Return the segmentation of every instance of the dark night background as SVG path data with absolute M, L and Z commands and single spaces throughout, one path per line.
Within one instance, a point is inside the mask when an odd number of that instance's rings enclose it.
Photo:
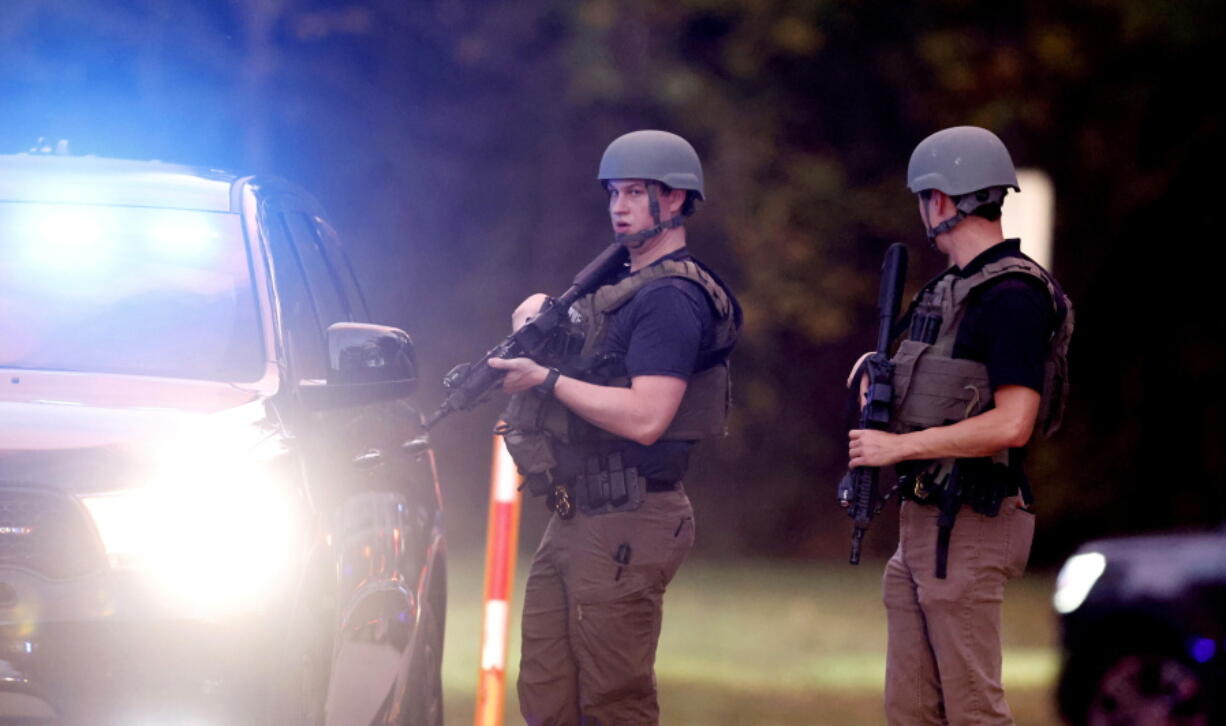
M 701 519 L 700 551 L 830 559 L 845 558 L 849 524 L 833 504 L 833 486 L 845 465 L 843 380 L 852 361 L 872 344 L 877 271 L 886 245 L 901 240 L 912 246 L 911 290 L 941 265 L 925 242 L 902 176 L 913 144 L 941 127 L 971 122 L 997 131 L 1020 166 L 1043 168 L 1054 180 L 1057 201 L 1054 270 L 1077 305 L 1072 404 L 1058 438 L 1035 446 L 1030 461 L 1042 515 L 1035 559 L 1050 564 L 1093 535 L 1215 526 L 1223 520 L 1224 352 L 1220 270 L 1208 261 L 1222 237 L 1215 220 L 1226 161 L 1221 86 L 1226 5 L 1208 0 L 1040 0 L 992 3 L 801 0 L 639 2 L 536 0 L 502 3 L 467 0 L 335 2 L 304 0 L 7 0 L 0 9 L 0 151 L 22 152 L 40 137 L 69 139 L 76 153 L 170 161 L 285 176 L 313 191 L 330 211 L 374 300 L 378 321 L 405 327 L 419 344 L 425 407 L 441 401 L 440 377 L 452 364 L 478 355 L 505 333 L 511 308 L 529 292 L 562 290 L 574 272 L 610 240 L 595 166 L 607 141 L 633 128 L 660 127 L 685 135 L 704 156 L 709 200 L 690 224 L 691 247 L 729 279 L 746 307 L 745 337 L 734 359 L 736 409 L 731 438 L 706 450 L 689 483 Z M 436 434 L 454 548 L 480 545 L 491 431 L 498 405 L 450 419 Z M 869 547 L 879 555 L 892 549 L 890 515 L 870 531 Z M 534 540 L 540 507 L 531 501 L 525 539 Z

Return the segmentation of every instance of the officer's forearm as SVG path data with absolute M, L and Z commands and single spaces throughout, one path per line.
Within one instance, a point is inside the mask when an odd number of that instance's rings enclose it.
M 590 423 L 615 435 L 647 446 L 655 443 L 671 423 L 686 388 L 686 381 L 668 376 L 641 376 L 634 378 L 630 388 L 602 386 L 563 376 L 558 379 L 554 389 L 554 396 L 574 413 Z
M 1012 385 L 1002 387 L 994 392 L 995 407 L 983 413 L 951 425 L 934 427 L 899 436 L 905 454 L 902 459 L 911 460 L 915 459 L 966 458 L 989 456 L 1003 449 L 1024 446 L 1030 438 L 1037 415 L 1040 398 L 1037 392 L 1025 387 Z

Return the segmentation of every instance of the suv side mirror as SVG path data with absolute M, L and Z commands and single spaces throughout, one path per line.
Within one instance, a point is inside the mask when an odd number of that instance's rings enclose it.
M 357 384 L 399 381 L 411 381 L 415 383 L 417 378 L 417 366 L 414 346 L 408 334 L 397 328 L 370 324 L 342 322 L 329 326 L 327 333 L 329 360 L 328 385 Z
M 329 364 L 326 385 L 310 384 L 300 386 L 299 391 L 304 404 L 310 409 L 327 409 L 361 405 L 387 400 L 404 398 L 415 392 L 417 381 L 417 366 L 414 346 L 408 334 L 399 328 L 361 323 L 341 322 L 329 326 L 327 333 Z

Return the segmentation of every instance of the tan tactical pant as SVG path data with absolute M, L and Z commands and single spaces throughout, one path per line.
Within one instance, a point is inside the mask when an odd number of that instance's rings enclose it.
M 1005 581 L 1023 573 L 1030 552 L 1035 523 L 1033 514 L 1016 506 L 1017 498 L 1006 499 L 997 518 L 984 517 L 963 506 L 952 531 L 946 580 L 934 576 L 938 508 L 905 501 L 901 504 L 900 545 L 884 571 L 883 590 L 888 619 L 888 640 L 885 697 L 887 723 L 898 726 L 922 726 L 943 724 L 985 726 L 1014 724 L 1001 684 L 1001 611 Z
M 661 626 L 663 593 L 694 542 L 693 511 L 684 491 L 649 493 L 637 511 L 588 516 L 578 512 L 570 521 L 552 516 L 530 568 L 524 602 L 521 661 L 518 688 L 522 716 L 530 726 L 634 726 L 658 724 L 659 718 L 653 665 Z M 622 558 L 626 565 L 615 560 L 622 545 Z

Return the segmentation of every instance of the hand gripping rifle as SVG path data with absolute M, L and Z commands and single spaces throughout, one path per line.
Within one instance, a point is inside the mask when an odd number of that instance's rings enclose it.
M 612 243 L 576 275 L 570 287 L 557 298 L 549 298 L 534 317 L 475 362 L 459 364 L 444 378 L 444 386 L 450 391 L 443 403 L 425 422 L 424 427 L 428 430 L 452 412 L 471 409 L 484 400 L 484 395 L 502 381 L 506 372 L 488 366 L 490 358 L 534 357 L 548 347 L 554 338 L 554 333 L 566 322 L 570 306 L 578 299 L 596 289 L 604 279 L 624 265 L 627 253 L 621 243 Z
M 868 377 L 867 399 L 860 410 L 859 429 L 887 430 L 891 417 L 893 364 L 891 363 L 889 350 L 893 336 L 893 329 L 899 314 L 902 291 L 907 269 L 907 248 L 901 242 L 889 246 L 883 263 L 878 305 L 879 323 L 876 349 L 864 362 L 853 378 L 852 393 L 859 403 L 859 381 L 864 374 Z M 859 564 L 862 539 L 872 519 L 880 510 L 884 503 L 878 491 L 879 467 L 857 467 L 849 472 L 840 482 L 838 488 L 838 501 L 854 521 L 849 562 L 853 565 Z

